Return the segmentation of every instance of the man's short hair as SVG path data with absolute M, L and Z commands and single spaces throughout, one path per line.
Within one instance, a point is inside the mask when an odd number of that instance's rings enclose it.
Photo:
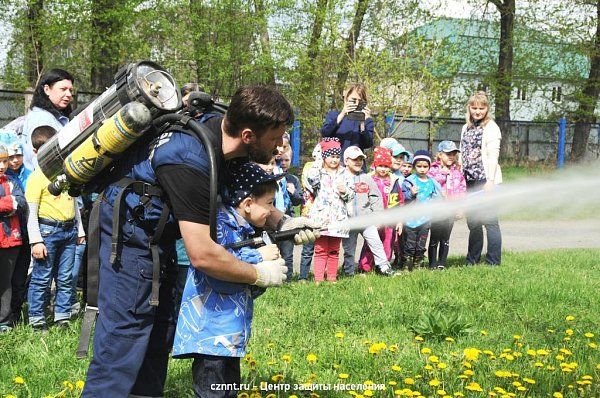
M 255 133 L 260 136 L 269 129 L 280 127 L 281 125 L 290 126 L 294 123 L 294 114 L 291 106 L 285 97 L 274 87 L 263 84 L 254 84 L 256 85 L 245 86 L 237 90 L 232 99 L 225 117 L 225 133 L 232 137 L 238 137 L 241 132 L 244 128 L 249 128 Z
M 40 126 L 34 129 L 32 133 L 31 138 L 32 145 L 35 150 L 39 150 L 40 147 L 46 143 L 49 139 L 55 135 L 57 131 L 51 126 L 43 125 L 45 126 Z

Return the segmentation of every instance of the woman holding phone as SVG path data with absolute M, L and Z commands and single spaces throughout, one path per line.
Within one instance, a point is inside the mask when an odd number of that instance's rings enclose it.
M 374 143 L 374 124 L 368 104 L 368 98 L 366 86 L 362 83 L 353 84 L 345 91 L 344 98 L 344 105 L 342 111 L 330 110 L 327 114 L 321 132 L 322 137 L 334 137 L 339 139 L 342 147 L 341 152 L 344 153 L 345 149 L 352 145 L 357 146 L 363 151 L 372 147 Z

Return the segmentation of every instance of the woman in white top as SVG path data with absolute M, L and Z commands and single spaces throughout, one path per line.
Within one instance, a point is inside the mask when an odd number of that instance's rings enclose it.
M 489 192 L 493 190 L 496 185 L 502 183 L 502 174 L 498 161 L 500 149 L 501 135 L 499 127 L 491 118 L 489 114 L 489 101 L 485 92 L 479 91 L 471 96 L 466 107 L 466 123 L 462 129 L 460 146 L 463 172 L 465 176 L 468 191 L 478 191 Z M 483 225 L 486 229 L 488 247 L 487 245 L 486 263 L 493 265 L 500 265 L 502 240 L 497 215 L 489 209 L 485 213 L 467 214 L 467 224 L 469 228 L 469 234 L 468 253 L 466 259 L 467 264 L 475 264 L 480 262 L 483 245 Z
M 49 126 L 58 131 L 69 122 L 69 115 L 72 111 L 71 104 L 73 97 L 73 89 L 74 77 L 68 72 L 61 69 L 52 69 L 41 77 L 34 91 L 32 101 L 23 126 L 24 162 L 26 167 L 32 170 L 37 166 L 37 162 L 36 158 L 33 154 L 33 148 L 31 142 L 31 134 L 37 127 L 44 126 Z

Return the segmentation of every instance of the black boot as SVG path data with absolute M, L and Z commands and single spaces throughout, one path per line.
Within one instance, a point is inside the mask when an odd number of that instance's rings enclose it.
M 443 269 L 445 268 L 448 255 L 449 251 L 449 243 L 447 242 L 440 242 L 439 255 L 439 260 L 437 266 L 438 269 Z
M 428 250 L 428 252 L 429 268 L 432 269 L 436 268 L 436 261 L 438 245 L 434 244 L 435 245 L 429 245 Z

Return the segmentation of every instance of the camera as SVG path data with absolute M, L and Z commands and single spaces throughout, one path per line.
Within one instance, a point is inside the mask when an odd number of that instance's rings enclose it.
M 363 100 L 358 100 L 357 106 L 355 110 L 351 112 L 348 113 L 346 117 L 350 120 L 359 121 L 365 121 L 365 114 L 363 111 L 367 104 L 367 102 Z M 353 102 L 356 103 L 356 99 L 353 99 Z

